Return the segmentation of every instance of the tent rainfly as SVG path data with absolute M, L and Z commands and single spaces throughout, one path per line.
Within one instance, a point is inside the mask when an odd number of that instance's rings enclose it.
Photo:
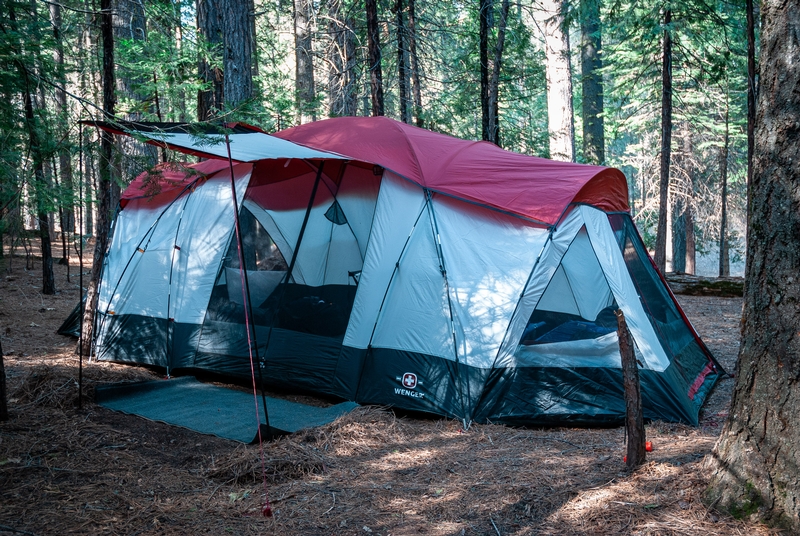
M 621 423 L 625 410 L 614 310 L 623 310 L 636 345 L 645 418 L 697 425 L 699 409 L 722 371 L 696 334 L 649 257 L 629 214 L 626 179 L 617 169 L 551 161 L 506 151 L 488 143 L 461 140 L 383 118 L 344 117 L 307 124 L 270 135 L 247 125 L 234 125 L 226 135 L 199 133 L 182 124 L 98 125 L 209 159 L 195 165 L 162 167 L 139 177 L 125 190 L 104 267 L 98 307 L 95 350 L 97 359 L 159 366 L 169 371 L 196 369 L 237 377 L 251 377 L 245 315 L 249 303 L 259 366 L 266 384 L 471 421 L 520 425 Z M 240 267 L 231 196 L 231 171 L 238 199 L 244 265 Z

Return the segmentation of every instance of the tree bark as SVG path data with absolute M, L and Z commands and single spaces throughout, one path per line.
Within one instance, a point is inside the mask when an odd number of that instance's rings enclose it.
M 198 55 L 198 71 L 200 82 L 208 87 L 198 90 L 198 100 L 197 109 L 198 121 L 208 121 L 223 109 L 224 103 L 224 91 L 221 52 L 223 41 L 222 24 L 219 0 L 197 0 L 196 8 L 197 12 L 197 27 L 200 51 Z
M 626 464 L 628 468 L 633 468 L 644 463 L 646 458 L 644 422 L 641 401 L 641 390 L 637 362 L 635 355 L 633 340 L 627 326 L 622 310 L 616 310 L 618 327 L 617 332 L 620 351 L 626 409 L 626 433 L 627 437 Z
M 384 103 L 382 79 L 380 39 L 377 9 L 377 0 L 365 0 L 365 6 L 367 23 L 368 45 L 368 67 L 370 74 L 370 80 L 372 111 L 373 116 L 384 116 Z
M 74 232 L 74 195 L 72 171 L 72 163 L 69 145 L 63 141 L 58 151 L 59 168 L 61 191 L 67 194 L 67 200 L 61 199 L 59 208 L 60 224 L 62 235 L 62 241 L 63 257 L 67 263 L 67 278 L 69 282 L 69 250 L 66 235 Z M 55 39 L 54 58 L 56 65 L 58 81 L 55 91 L 56 99 L 56 110 L 60 121 L 66 126 L 69 122 L 69 113 L 65 88 L 67 83 L 65 72 L 63 39 L 61 33 L 62 20 L 60 3 L 51 3 L 50 8 L 51 22 Z
M 296 96 L 297 120 L 299 124 L 311 122 L 316 120 L 316 109 L 315 104 L 316 94 L 313 64 L 311 16 L 313 7 L 311 0 L 293 0 L 296 79 Z
M 575 160 L 571 67 L 568 29 L 566 27 L 566 0 L 543 0 L 544 19 L 543 23 L 545 43 L 547 92 L 550 158 L 555 160 L 570 161 Z
M 224 44 L 223 53 L 223 89 L 225 110 L 232 110 L 238 107 L 253 97 L 253 61 L 254 38 L 252 31 L 253 27 L 251 20 L 254 10 L 253 0 L 220 0 L 219 6 L 222 20 Z
M 409 124 L 411 123 L 411 111 L 409 105 L 411 101 L 409 91 L 410 84 L 406 40 L 406 30 L 403 0 L 396 0 L 394 8 L 396 19 L 397 56 L 398 78 L 399 108 L 400 117 L 402 122 Z
M 489 45 L 490 21 L 493 8 L 493 0 L 480 0 L 479 5 L 479 51 L 480 73 L 480 86 L 481 124 L 481 139 L 488 142 L 491 138 L 489 130 L 489 118 L 490 114 L 489 103 Z
M 604 165 L 605 161 L 604 120 L 603 115 L 604 111 L 603 88 L 601 71 L 602 67 L 602 61 L 600 53 L 602 47 L 600 15 L 600 6 L 601 0 L 582 0 L 581 37 L 582 110 L 583 120 L 583 158 L 586 163 L 598 165 Z
M 800 158 L 800 65 L 797 59 L 797 36 L 800 32 L 800 0 L 765 0 L 762 4 L 761 54 L 751 196 L 748 220 L 747 260 L 742 337 L 730 413 L 709 461 L 713 472 L 706 498 L 715 505 L 739 516 L 754 516 L 772 525 L 783 526 L 790 533 L 800 533 L 800 487 L 797 482 L 800 459 L 800 339 L 797 333 L 800 322 L 800 278 L 797 271 L 800 254 L 800 168 L 796 165 Z
M 329 14 L 328 31 L 331 38 L 328 50 L 328 80 L 329 116 L 354 116 L 357 110 L 356 93 L 354 86 L 355 55 L 354 26 L 353 19 L 342 11 L 342 0 L 331 0 L 328 5 Z
M 672 16 L 671 10 L 667 9 L 664 14 L 664 26 L 662 58 L 662 95 L 661 118 L 661 144 L 660 167 L 659 200 L 659 214 L 657 226 L 655 251 L 654 260 L 657 267 L 662 273 L 666 272 L 667 216 L 668 208 L 668 194 L 670 174 L 672 123 L 672 44 L 670 27 Z
M 729 245 L 727 238 L 727 205 L 728 201 L 727 184 L 728 159 L 729 145 L 729 108 L 726 94 L 725 128 L 724 126 L 723 144 L 720 148 L 719 162 L 721 189 L 721 210 L 719 240 L 719 268 L 718 275 L 721 277 L 726 277 L 730 275 Z
M 502 65 L 502 57 L 504 49 L 506 29 L 509 10 L 509 0 L 503 0 L 501 7 L 501 12 L 500 23 L 498 27 L 498 35 L 491 67 L 491 76 L 489 81 L 488 94 L 488 105 L 487 107 L 489 114 L 487 130 L 487 140 L 499 146 L 500 146 L 499 107 L 499 78 Z
M 756 21 L 755 17 L 753 0 L 746 0 L 747 63 L 747 77 L 748 81 L 747 94 L 747 181 L 749 186 L 752 178 L 756 114 L 756 101 L 758 90 L 756 75 L 757 75 L 755 32 Z
M 416 124 L 419 128 L 424 128 L 424 121 L 422 105 L 420 73 L 420 67 L 417 52 L 417 35 L 416 12 L 415 6 L 417 0 L 408 0 L 408 37 L 412 86 L 412 90 L 414 105 L 414 113 Z
M 114 141 L 112 134 L 102 130 L 101 137 L 101 151 L 98 165 L 99 173 L 97 218 L 95 223 L 96 238 L 90 282 L 87 287 L 87 298 L 82 328 L 83 355 L 91 356 L 94 317 L 98 299 L 97 291 L 110 229 L 111 195 L 114 171 L 112 159 Z M 103 109 L 106 117 L 113 117 L 115 112 L 116 98 L 115 92 L 116 86 L 114 56 L 114 42 L 111 0 L 101 0 L 101 22 L 103 98 Z

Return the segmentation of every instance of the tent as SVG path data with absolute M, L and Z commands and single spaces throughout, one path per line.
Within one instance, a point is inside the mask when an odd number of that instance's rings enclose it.
M 166 166 L 137 178 L 124 193 L 105 263 L 99 294 L 95 349 L 97 359 L 159 366 L 169 371 L 199 369 L 236 377 L 251 377 L 250 349 L 255 347 L 255 365 L 265 384 L 472 421 L 520 425 L 620 423 L 625 413 L 614 309 L 624 311 L 639 360 L 645 418 L 697 424 L 700 407 L 722 371 L 696 334 L 649 257 L 628 212 L 626 178 L 616 169 L 553 161 L 509 152 L 485 142 L 464 141 L 383 118 L 344 117 L 307 124 L 270 135 L 241 123 L 222 134 L 199 133 L 183 125 L 99 125 L 208 159 L 196 165 Z M 240 264 L 231 185 L 236 192 L 244 267 Z

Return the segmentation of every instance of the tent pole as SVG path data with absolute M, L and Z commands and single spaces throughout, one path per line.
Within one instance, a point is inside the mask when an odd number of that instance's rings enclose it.
M 463 385 L 461 377 L 460 364 L 458 356 L 458 348 L 452 302 L 447 273 L 438 225 L 432 201 L 432 196 L 431 191 L 425 188 L 426 204 L 431 217 L 432 231 L 434 234 L 435 246 L 440 265 L 440 272 L 444 281 L 450 319 L 450 323 L 456 367 L 456 379 L 461 405 L 463 430 L 468 430 L 471 423 L 471 418 L 468 422 L 467 415 L 467 410 L 464 398 Z
M 285 295 L 286 286 L 290 281 L 307 225 L 321 179 L 325 162 L 323 159 L 318 167 L 315 180 L 309 200 L 307 208 L 290 261 L 283 284 L 280 286 L 281 290 L 276 307 L 276 311 L 280 311 Z M 268 350 L 275 321 L 274 317 L 270 324 L 265 349 L 265 360 Z
M 259 354 L 255 325 L 251 326 L 250 321 L 253 317 L 252 307 L 247 270 L 245 265 L 243 240 L 241 234 L 239 215 L 239 209 L 236 191 L 234 171 L 230 147 L 230 141 L 228 133 L 226 131 L 225 136 L 230 174 L 231 189 L 234 212 L 235 233 L 237 237 L 238 255 L 240 267 L 240 272 L 243 276 L 245 299 L 245 321 L 248 337 L 252 336 L 252 344 L 250 344 L 251 360 L 253 349 L 255 353 L 256 360 L 259 364 L 259 373 L 261 392 L 266 428 L 267 432 L 270 429 L 269 418 L 263 384 L 262 363 Z M 259 421 L 258 434 L 261 439 L 261 426 Z M 255 390 L 255 379 L 253 376 L 254 388 Z
M 83 202 L 83 124 L 79 122 L 79 223 L 79 297 L 78 295 L 80 315 L 78 348 L 79 352 L 78 408 L 82 410 L 83 376 L 83 320 L 85 313 L 85 303 L 83 299 Z

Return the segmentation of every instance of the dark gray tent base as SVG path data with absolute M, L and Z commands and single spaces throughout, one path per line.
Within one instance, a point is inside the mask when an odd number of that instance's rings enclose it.
M 195 431 L 245 443 L 258 442 L 258 436 L 255 418 L 256 404 L 253 394 L 202 383 L 191 377 L 182 377 L 168 380 L 115 384 L 99 386 L 96 391 L 96 403 L 110 409 L 190 429 Z M 358 406 L 354 402 L 346 402 L 328 407 L 316 407 L 267 397 L 270 425 L 268 429 L 265 425 L 262 401 L 259 395 L 258 409 L 262 430 L 262 436 L 266 439 L 329 423 Z

